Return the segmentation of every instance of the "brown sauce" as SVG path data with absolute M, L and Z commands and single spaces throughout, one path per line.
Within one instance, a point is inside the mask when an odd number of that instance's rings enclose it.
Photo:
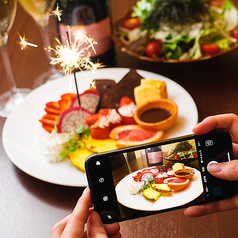
M 162 121 L 167 119 L 172 115 L 168 110 L 161 108 L 154 108 L 156 109 L 151 109 L 146 111 L 140 116 L 140 120 L 147 123 L 154 123 Z
M 189 172 L 179 172 L 177 173 L 176 174 L 176 175 L 181 176 L 186 176 L 190 174 Z

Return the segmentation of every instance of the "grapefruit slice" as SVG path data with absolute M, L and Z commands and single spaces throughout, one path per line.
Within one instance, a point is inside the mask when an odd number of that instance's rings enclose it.
M 168 186 L 170 188 L 176 191 L 180 191 L 186 188 L 189 184 L 190 180 L 185 178 L 181 178 L 173 177 L 174 178 L 169 178 L 164 180 L 164 184 L 165 182 Z
M 124 126 L 119 126 L 110 131 L 109 137 L 112 139 L 116 140 L 116 144 L 118 148 L 126 147 L 129 146 L 133 146 L 146 143 L 157 141 L 161 140 L 161 139 L 163 135 L 163 131 L 149 130 L 144 129 L 138 125 L 122 125 Z

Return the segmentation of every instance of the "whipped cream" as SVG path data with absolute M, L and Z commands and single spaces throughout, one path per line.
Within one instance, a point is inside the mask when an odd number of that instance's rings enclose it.
M 119 123 L 120 123 L 121 119 L 120 115 L 117 113 L 115 109 L 110 109 L 109 114 L 105 116 L 100 116 L 99 120 L 93 125 L 91 126 L 94 128 L 104 128 L 109 126 L 111 122 L 112 124 Z
M 122 116 L 133 117 L 133 116 L 137 110 L 137 107 L 133 102 L 129 104 L 121 107 L 118 109 L 118 111 Z

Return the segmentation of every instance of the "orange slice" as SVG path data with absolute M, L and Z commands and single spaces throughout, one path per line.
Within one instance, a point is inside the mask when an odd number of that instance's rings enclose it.
M 163 131 L 149 130 L 144 129 L 138 125 L 126 125 L 122 126 L 119 126 L 115 128 L 110 132 L 109 137 L 112 139 L 116 140 L 116 144 L 118 148 L 137 145 L 147 143 L 161 140 L 161 139 L 163 135 Z

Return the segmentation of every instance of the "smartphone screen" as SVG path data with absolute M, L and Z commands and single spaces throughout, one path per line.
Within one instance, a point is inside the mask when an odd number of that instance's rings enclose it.
M 209 172 L 207 167 L 209 163 L 227 162 L 233 159 L 232 142 L 229 133 L 223 130 L 217 130 L 210 133 L 198 136 L 192 135 L 145 145 L 126 148 L 91 156 L 87 160 L 85 165 L 89 186 L 90 187 L 95 210 L 98 211 L 104 223 L 111 223 L 181 208 L 189 206 L 218 200 L 234 196 L 237 192 L 237 181 L 226 181 L 213 177 Z

